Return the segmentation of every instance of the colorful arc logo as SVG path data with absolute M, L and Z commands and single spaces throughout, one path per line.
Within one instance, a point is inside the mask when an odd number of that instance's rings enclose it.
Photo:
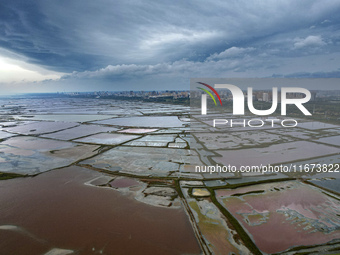
M 221 105 L 222 107 L 222 102 L 220 97 L 216 90 L 214 88 L 207 84 L 200 82 L 196 82 L 198 83 L 205 86 L 210 89 L 210 90 L 214 92 L 214 93 L 217 97 L 218 98 Z M 216 106 L 217 106 L 216 100 L 215 99 L 211 92 L 210 92 L 206 89 L 200 87 L 196 87 L 201 90 L 202 90 L 208 94 L 213 100 Z

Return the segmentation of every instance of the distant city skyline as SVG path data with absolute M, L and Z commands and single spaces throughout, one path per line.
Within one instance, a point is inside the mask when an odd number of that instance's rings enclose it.
M 173 1 L 169 2 L 149 1 L 111 1 L 107 0 L 89 1 L 80 0 L 68 1 L 36 1 L 15 0 L 0 2 L 0 94 L 48 92 L 146 90 L 190 90 L 190 78 L 201 77 L 241 78 L 250 77 L 296 77 L 319 78 L 340 78 L 340 1 L 271 1 L 267 0 L 254 2 L 244 1 Z

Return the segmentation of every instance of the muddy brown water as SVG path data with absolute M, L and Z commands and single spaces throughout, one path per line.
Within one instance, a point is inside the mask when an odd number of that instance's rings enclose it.
M 0 254 L 44 254 L 54 247 L 75 250 L 79 254 L 200 254 L 201 252 L 188 218 L 183 209 L 170 209 L 150 206 L 137 201 L 130 197 L 109 188 L 102 188 L 84 185 L 85 182 L 101 175 L 102 174 L 86 169 L 75 166 L 52 171 L 34 177 L 22 178 L 0 181 L 0 226 L 13 225 L 19 227 L 14 229 L 0 229 Z
M 124 188 L 134 186 L 139 184 L 139 182 L 133 179 L 127 178 L 120 178 L 118 179 L 113 180 L 115 181 L 110 182 L 110 184 L 112 187 L 119 188 Z

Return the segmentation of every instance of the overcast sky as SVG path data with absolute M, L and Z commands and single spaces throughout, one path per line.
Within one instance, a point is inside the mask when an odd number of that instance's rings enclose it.
M 235 0 L 158 1 L 96 0 L 5 0 L 0 2 L 0 89 L 2 94 L 29 92 L 119 90 L 189 89 L 190 78 L 202 77 L 340 77 L 340 0 L 291 0 L 245 1 Z

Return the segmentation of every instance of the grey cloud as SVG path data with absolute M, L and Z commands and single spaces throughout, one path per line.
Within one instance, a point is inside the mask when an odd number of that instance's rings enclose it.
M 245 48 L 237 47 L 231 47 L 220 53 L 216 53 L 207 58 L 207 60 L 213 60 L 229 58 L 241 57 L 248 52 L 254 51 L 256 49 L 252 47 Z
M 340 76 L 340 70 L 335 70 L 337 71 L 325 72 L 299 72 L 285 75 L 281 75 L 277 74 L 272 75 L 272 77 L 285 78 L 339 78 Z
M 340 17 L 340 2 L 336 0 L 321 1 L 267 0 L 254 2 L 245 0 L 172 1 L 168 2 L 147 0 L 143 1 L 105 0 L 73 0 L 45 1 L 12 0 L 0 2 L 0 47 L 28 62 L 56 71 L 69 73 L 61 78 L 60 82 L 86 80 L 104 82 L 112 80 L 157 80 L 162 85 L 161 79 L 187 79 L 191 77 L 214 76 L 270 76 L 274 73 L 286 74 L 295 72 L 333 71 L 339 67 L 339 61 L 318 65 L 330 55 L 339 54 L 340 35 L 339 31 Z M 313 56 L 314 66 L 309 63 Z M 81 90 L 82 82 L 76 84 Z
M 1 8 L 6 15 L 2 15 L 2 23 L 4 28 L 0 40 L 0 46 L 29 57 L 32 62 L 53 68 L 74 71 L 94 70 L 108 65 L 127 64 L 155 64 L 161 62 L 176 61 L 183 58 L 189 58 L 195 61 L 203 56 L 207 57 L 215 53 L 222 52 L 231 46 L 242 48 L 252 47 L 252 43 L 272 36 L 276 34 L 289 33 L 318 24 L 334 15 L 340 8 L 340 3 L 336 1 L 328 1 L 326 5 L 321 1 L 264 1 L 255 3 L 247 1 L 197 1 L 193 2 L 183 1 L 162 2 L 158 1 L 111 1 L 107 0 L 87 1 L 82 0 L 66 1 L 49 1 L 39 0 L 35 1 L 17 0 L 3 2 Z M 337 25 L 337 21 L 329 24 Z
M 318 36 L 311 35 L 307 37 L 303 39 L 304 38 L 297 38 L 295 39 L 294 48 L 297 49 L 303 48 L 306 47 L 319 47 L 324 46 L 327 44 L 323 39 L 322 37 L 318 35 Z

